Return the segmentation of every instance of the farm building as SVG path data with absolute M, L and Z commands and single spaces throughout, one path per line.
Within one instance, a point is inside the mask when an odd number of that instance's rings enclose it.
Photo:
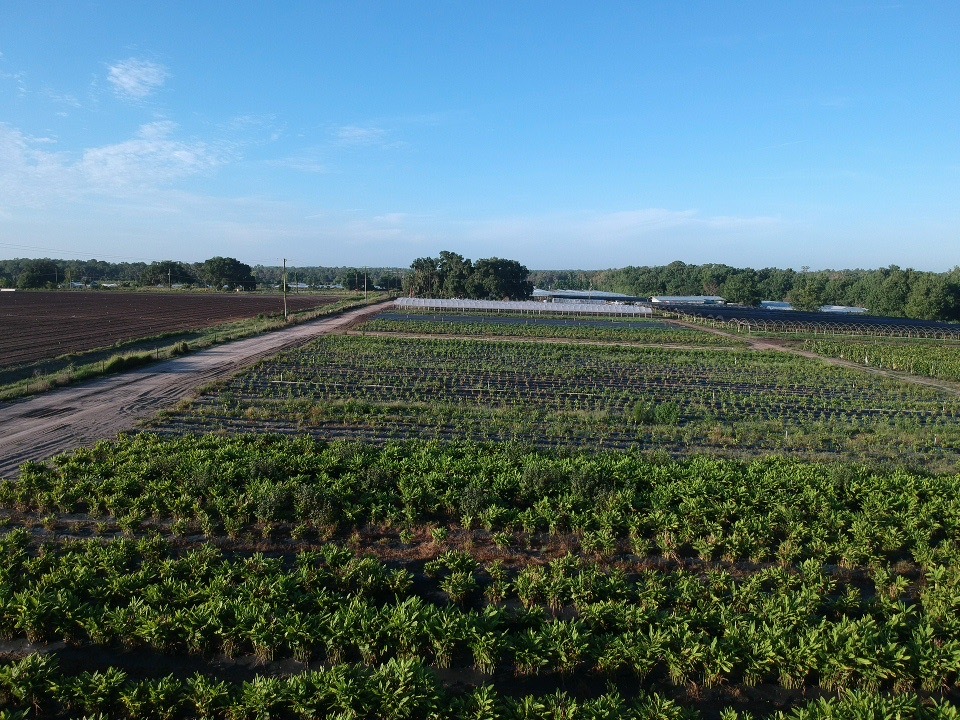
M 544 290 L 535 288 L 532 295 L 532 299 L 546 302 L 567 303 L 578 303 L 601 304 L 609 302 L 628 302 L 640 299 L 617 293 L 594 290 Z
M 866 308 L 853 306 L 829 305 L 824 305 L 819 308 L 819 312 L 823 312 L 845 314 L 865 314 L 868 312 Z M 780 311 L 792 311 L 796 309 L 790 303 L 781 301 L 761 301 L 760 305 L 762 309 Z
M 651 302 L 661 304 L 685 304 L 708 305 L 721 305 L 725 304 L 725 298 L 718 296 L 710 296 L 703 295 L 699 296 L 655 296 L 651 298 Z
M 845 314 L 866 314 L 868 310 L 862 307 L 833 305 L 825 305 L 820 307 L 820 312 L 838 313 Z

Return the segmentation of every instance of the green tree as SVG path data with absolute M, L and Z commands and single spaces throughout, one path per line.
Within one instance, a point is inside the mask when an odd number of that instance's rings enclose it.
M 490 299 L 499 300 L 503 299 L 520 300 L 529 298 L 533 290 L 533 284 L 528 280 L 529 270 L 517 261 L 493 257 L 477 261 L 468 284 L 469 296 L 480 299 Z
M 912 284 L 905 308 L 905 315 L 910 318 L 925 320 L 942 320 L 953 319 L 956 314 L 958 294 L 958 286 L 950 282 L 947 277 L 928 273 L 924 273 L 916 278 Z
M 430 257 L 422 257 L 414 260 L 411 266 L 411 272 L 406 279 L 406 287 L 409 295 L 414 296 L 436 297 L 440 289 L 440 277 L 438 269 L 438 260 Z
M 700 267 L 701 292 L 706 295 L 718 295 L 722 294 L 722 289 L 731 275 L 732 268 L 728 266 L 720 264 L 708 264 Z
M 143 285 L 165 285 L 175 283 L 189 283 L 194 281 L 194 274 L 186 267 L 182 263 L 170 260 L 165 261 L 155 262 L 146 268 L 142 274 L 140 280 Z
M 241 287 L 246 290 L 255 290 L 256 282 L 251 267 L 233 258 L 216 256 L 205 261 L 200 266 L 200 271 L 205 280 L 215 289 Z
M 64 279 L 64 273 L 54 261 L 49 259 L 28 260 L 17 278 L 17 287 L 23 289 L 50 287 L 55 287 L 58 282 Z
M 402 276 L 397 273 L 383 273 L 378 276 L 374 284 L 376 286 L 385 290 L 398 290 L 402 288 L 403 280 Z
M 750 306 L 757 306 L 762 298 L 760 288 L 750 271 L 741 271 L 730 276 L 724 283 L 720 291 L 725 301 Z
M 337 274 L 337 283 L 341 285 L 348 290 L 356 291 L 364 289 L 365 278 L 367 289 L 373 288 L 373 283 L 363 268 L 344 268 Z
M 786 299 L 794 284 L 796 277 L 795 271 L 775 268 L 765 268 L 757 272 L 757 278 L 762 299 L 780 301 Z
M 468 284 L 474 269 L 471 261 L 456 253 L 448 251 L 442 251 L 437 262 L 441 296 L 448 298 L 462 298 L 468 295 Z
M 886 269 L 878 272 L 867 294 L 867 306 L 872 314 L 897 317 L 903 316 L 910 294 L 911 276 L 913 271 L 909 270 L 905 271 L 897 266 L 893 265 Z
M 827 284 L 827 276 L 822 273 L 804 273 L 798 280 L 788 295 L 788 299 L 795 309 L 810 312 L 817 311 L 824 304 Z

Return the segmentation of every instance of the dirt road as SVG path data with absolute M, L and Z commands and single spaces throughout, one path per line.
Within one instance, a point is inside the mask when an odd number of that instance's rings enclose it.
M 0 477 L 14 477 L 23 461 L 44 459 L 58 453 L 114 437 L 118 433 L 131 429 L 140 421 L 192 395 L 198 387 L 227 377 L 261 359 L 324 334 L 343 332 L 356 325 L 364 317 L 393 306 L 393 301 L 383 303 L 208 349 L 175 359 L 18 401 L 0 405 Z

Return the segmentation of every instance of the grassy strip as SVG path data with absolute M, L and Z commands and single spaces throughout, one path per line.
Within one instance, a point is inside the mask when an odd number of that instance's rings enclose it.
M 0 384 L 0 401 L 11 400 L 142 366 L 154 361 L 166 360 L 194 351 L 272 331 L 379 302 L 384 299 L 380 294 L 363 299 L 359 294 L 351 294 L 334 304 L 289 315 L 286 320 L 278 315 L 259 315 L 252 318 L 217 325 L 190 333 L 173 333 L 138 339 L 106 349 L 94 350 L 77 355 L 70 355 L 37 364 L 32 376 Z M 45 370 L 52 364 L 61 366 L 55 370 Z M 60 363 L 66 360 L 70 363 L 64 366 Z

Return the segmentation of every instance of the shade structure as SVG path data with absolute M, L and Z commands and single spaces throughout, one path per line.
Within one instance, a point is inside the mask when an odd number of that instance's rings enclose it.
M 414 310 L 440 310 L 486 312 L 504 312 L 528 314 L 566 314 L 646 317 L 652 316 L 653 312 L 649 306 L 609 303 L 565 302 L 559 303 L 532 301 L 503 301 L 427 298 L 398 298 L 395 302 L 397 309 Z

